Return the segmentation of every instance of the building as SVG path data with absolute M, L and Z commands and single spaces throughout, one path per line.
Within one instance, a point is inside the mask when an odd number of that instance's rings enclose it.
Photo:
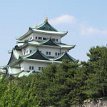
M 40 71 L 45 67 L 50 64 L 55 63 L 60 63 L 63 61 L 61 60 L 67 59 L 72 61 L 76 60 L 75 59 L 71 57 L 68 53 L 69 50 L 75 47 L 75 45 L 67 45 L 61 42 L 62 37 L 63 37 L 69 32 L 60 32 L 54 28 L 54 27 L 50 25 L 47 18 L 46 18 L 44 22 L 40 25 L 33 28 L 30 27 L 28 31 L 23 35 L 17 39 L 17 41 L 16 46 L 12 49 L 11 54 L 10 60 L 9 61 L 7 65 L 7 69 L 9 74 L 16 74 L 22 71 L 25 72 L 30 72 L 28 71 L 36 72 Z

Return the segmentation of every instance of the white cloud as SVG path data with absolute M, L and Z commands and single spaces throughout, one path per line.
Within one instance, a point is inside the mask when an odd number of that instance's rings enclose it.
M 70 15 L 63 15 L 58 17 L 48 20 L 51 21 L 49 22 L 55 25 L 64 24 L 71 24 L 75 23 L 75 17 Z
M 66 15 L 59 16 L 49 20 L 50 23 L 54 25 L 60 25 L 64 24 L 68 25 L 72 25 L 72 28 L 74 28 L 75 32 L 79 33 L 81 35 L 88 36 L 92 36 L 90 35 L 95 36 L 99 36 L 97 35 L 101 36 L 99 35 L 103 36 L 101 35 L 107 35 L 107 29 L 97 28 L 99 27 L 94 27 L 88 24 L 86 25 L 85 23 L 77 21 L 77 19 L 75 18 L 76 17 L 68 14 L 64 14 Z
M 96 28 L 91 26 L 87 26 L 83 24 L 81 24 L 80 29 L 80 34 L 83 35 L 87 35 L 85 36 L 90 35 L 107 35 L 107 29 Z

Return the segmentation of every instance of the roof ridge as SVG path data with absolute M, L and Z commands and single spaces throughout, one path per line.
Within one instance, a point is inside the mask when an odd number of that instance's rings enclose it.
M 59 31 L 55 29 L 48 21 L 48 19 L 46 22 L 45 20 L 42 24 L 38 25 L 34 28 L 32 29 L 42 30 L 51 31 L 55 31 L 55 32 Z
M 66 54 L 69 59 L 70 57 L 70 60 L 75 61 L 77 60 L 72 57 L 66 52 L 64 53 L 59 57 L 55 59 L 54 60 L 54 61 L 61 60 L 61 58 L 63 58 Z

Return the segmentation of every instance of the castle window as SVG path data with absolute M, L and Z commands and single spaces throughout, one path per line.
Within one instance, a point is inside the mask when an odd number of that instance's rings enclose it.
M 32 50 L 30 50 L 30 53 L 32 53 Z
M 41 67 L 38 67 L 38 70 L 41 70 Z
M 55 52 L 55 56 L 59 56 L 60 54 L 61 53 Z
M 46 55 L 51 55 L 51 52 L 46 52 Z
M 28 50 L 26 50 L 26 54 L 28 54 Z
M 43 67 L 38 67 L 39 72 L 41 70 L 43 70 Z
M 34 70 L 34 66 L 29 66 L 29 70 Z
M 56 42 L 58 42 L 58 39 L 56 39 Z
M 37 37 L 34 38 L 37 39 Z
M 34 66 L 32 66 L 32 70 L 34 70 Z
M 46 40 L 45 36 L 44 38 L 43 36 L 43 40 Z
M 47 52 L 49 53 L 50 56 L 51 54 L 51 52 Z
M 57 56 L 57 52 L 55 52 L 55 56 Z
M 39 40 L 42 40 L 42 37 L 38 37 Z

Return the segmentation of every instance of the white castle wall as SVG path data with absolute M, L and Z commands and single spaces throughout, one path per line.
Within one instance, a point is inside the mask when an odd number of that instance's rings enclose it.
M 43 41 L 43 38 L 51 39 L 49 38 L 54 39 L 58 39 L 59 44 L 61 41 L 61 36 L 57 35 L 47 34 L 33 33 L 31 34 L 27 37 L 23 39 L 23 41 L 28 40 L 37 40 Z M 42 40 L 38 39 L 38 37 L 42 37 L 42 39 L 40 39 Z M 56 40 L 55 42 L 57 42 Z
M 21 63 L 21 71 L 25 70 L 23 71 L 29 71 L 29 66 L 33 66 L 34 67 L 34 71 L 39 71 L 39 67 L 46 67 L 48 64 L 49 63 L 39 62 L 28 61 L 30 62 L 26 61 L 25 63 L 25 61 Z
M 58 39 L 59 44 L 61 41 L 61 36 L 49 34 L 43 34 L 37 33 L 33 33 L 32 38 L 33 36 L 34 41 L 36 37 L 39 38 L 37 37 L 42 37 L 43 38 L 44 37 L 48 39 L 52 38 L 51 39 L 55 38 L 53 39 Z M 37 40 L 38 40 L 38 39 L 37 38 Z M 43 40 L 43 39 L 42 38 L 42 40 Z
M 58 57 L 54 54 L 57 52 L 58 53 L 63 53 L 69 50 L 65 49 L 61 49 L 56 47 L 51 47 L 45 46 L 47 47 L 43 46 L 40 46 L 42 47 L 38 47 L 39 51 L 41 51 L 44 55 Z M 37 47 L 35 46 L 27 46 L 26 48 L 22 49 L 23 56 L 24 55 L 30 54 L 30 50 L 33 52 L 37 50 Z M 51 55 L 47 55 L 46 52 L 51 52 Z
M 39 47 L 39 49 L 44 55 L 51 56 L 55 56 L 56 51 L 58 53 L 60 53 L 60 49 L 56 48 L 46 47 Z M 51 52 L 51 55 L 47 55 L 46 52 Z
M 30 54 L 30 50 L 32 50 L 32 52 L 36 51 L 37 50 L 36 46 L 28 46 L 22 49 L 23 56 L 24 55 Z

